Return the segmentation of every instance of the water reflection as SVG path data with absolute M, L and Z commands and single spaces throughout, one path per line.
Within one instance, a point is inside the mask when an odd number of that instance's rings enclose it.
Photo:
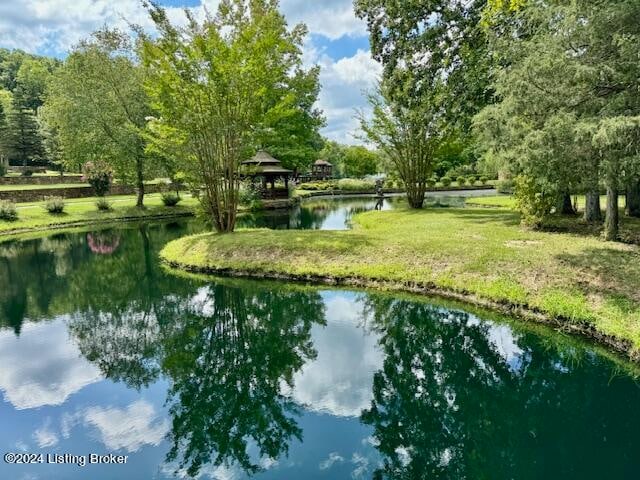
M 290 285 L 226 280 L 214 281 L 176 277 L 163 271 L 156 259 L 158 250 L 171 239 L 193 231 L 193 223 L 166 225 L 132 225 L 116 231 L 119 245 L 108 255 L 93 255 L 86 234 L 65 234 L 40 240 L 0 244 L 0 386 L 1 450 L 130 453 L 132 462 L 116 470 L 92 469 L 90 478 L 387 478 L 392 479 L 453 478 L 632 478 L 640 465 L 638 456 L 640 416 L 637 412 L 640 391 L 632 378 L 582 342 L 536 329 L 488 320 L 456 308 L 446 308 L 423 300 L 368 293 L 329 291 Z M 86 478 L 88 471 L 40 466 L 12 466 L 0 464 L 0 477 Z

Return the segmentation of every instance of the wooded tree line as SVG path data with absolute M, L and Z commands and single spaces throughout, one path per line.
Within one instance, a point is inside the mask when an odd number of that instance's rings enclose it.
M 573 213 L 571 195 L 584 194 L 587 198 L 584 219 L 589 222 L 603 221 L 599 197 L 606 190 L 605 238 L 617 238 L 619 195 L 626 194 L 627 215 L 640 216 L 640 3 L 633 0 L 479 0 L 468 2 L 431 1 L 399 3 L 392 0 L 356 0 L 356 11 L 368 24 L 374 57 L 383 63 L 384 73 L 379 92 L 370 99 L 374 109 L 374 120 L 362 119 L 367 136 L 392 158 L 408 188 L 411 205 L 421 207 L 425 177 L 435 166 L 435 151 L 448 134 L 468 139 L 483 162 L 490 163 L 515 180 L 515 190 L 525 222 L 540 226 L 552 213 Z

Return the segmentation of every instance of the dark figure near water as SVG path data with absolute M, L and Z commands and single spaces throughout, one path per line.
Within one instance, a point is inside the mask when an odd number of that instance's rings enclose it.
M 375 183 L 375 189 L 377 201 L 375 208 L 375 210 L 382 210 L 384 202 L 383 182 L 381 179 L 377 179 Z

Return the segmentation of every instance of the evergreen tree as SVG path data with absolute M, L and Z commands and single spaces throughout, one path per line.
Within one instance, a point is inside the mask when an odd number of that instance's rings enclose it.
M 4 175 L 6 171 L 7 163 L 8 132 L 6 115 L 4 109 L 3 105 L 0 101 L 0 176 Z
M 31 162 L 41 159 L 44 155 L 44 149 L 36 117 L 32 110 L 24 107 L 20 102 L 18 97 L 14 97 L 13 111 L 9 114 L 8 131 L 8 142 L 9 158 L 18 162 L 25 167 Z

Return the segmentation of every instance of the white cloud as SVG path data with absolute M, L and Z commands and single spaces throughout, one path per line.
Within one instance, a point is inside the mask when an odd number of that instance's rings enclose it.
M 344 36 L 361 36 L 366 35 L 366 24 L 355 16 L 352 0 L 326 0 L 313 2 L 306 0 L 281 0 L 282 9 L 290 23 L 304 22 L 312 33 L 320 34 L 334 40 Z
M 361 327 L 363 316 L 363 306 L 347 293 L 338 293 L 325 300 L 327 327 L 315 326 L 312 331 L 313 342 L 318 354 L 316 360 L 308 363 L 294 377 L 294 387 L 292 394 L 295 401 L 314 411 L 329 413 L 336 416 L 351 417 L 359 416 L 363 408 L 369 407 L 372 397 L 372 386 L 373 374 L 381 368 L 383 363 L 383 353 L 378 349 L 378 337 Z
M 51 419 L 48 417 L 45 421 L 42 427 L 41 427 L 35 431 L 33 436 L 36 442 L 40 448 L 43 448 L 55 446 L 59 441 L 57 434 L 51 429 Z
M 84 419 L 85 423 L 96 427 L 100 435 L 100 439 L 109 450 L 117 451 L 123 449 L 129 452 L 135 452 L 145 445 L 159 445 L 169 430 L 169 421 L 165 418 L 160 419 L 153 405 L 143 400 L 139 400 L 122 409 L 118 408 L 89 407 L 84 413 Z
M 84 387 L 101 379 L 101 374 L 95 366 L 82 357 L 76 345 L 69 340 L 66 326 L 61 318 L 53 322 L 41 323 L 25 323 L 19 338 L 7 331 L 0 332 L 0 388 L 6 399 L 18 410 L 41 407 L 47 405 L 61 405 L 71 395 Z

